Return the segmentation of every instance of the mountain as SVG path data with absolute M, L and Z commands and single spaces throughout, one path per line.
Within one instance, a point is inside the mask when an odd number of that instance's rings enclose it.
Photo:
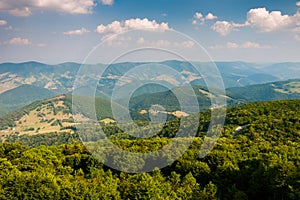
M 28 84 L 48 89 L 54 91 L 58 93 L 64 93 L 70 91 L 73 86 L 74 79 L 79 68 L 81 64 L 73 63 L 65 63 L 57 65 L 49 65 L 41 63 L 35 62 L 26 62 L 24 63 L 4 63 L 0 64 L 0 93 L 12 89 L 16 87 L 24 84 Z
M 244 87 L 239 87 L 229 88 L 226 90 L 228 96 L 232 97 L 237 100 L 240 100 L 248 102 L 260 101 L 281 100 L 295 99 L 300 98 L 300 79 L 293 79 L 295 80 L 283 81 L 275 82 L 263 84 L 246 86 Z
M 44 99 L 52 97 L 56 95 L 56 93 L 50 90 L 32 85 L 25 84 L 4 92 L 0 94 L 0 104 L 2 108 L 4 108 L 1 112 L 0 110 L 0 115 L 2 115 L 9 111 L 11 111 L 22 107 L 31 103 L 35 101 Z
M 27 62 L 23 63 L 4 63 L 0 64 L 0 93 L 17 87 L 24 84 L 28 84 L 48 89 L 60 94 L 65 93 L 71 93 L 81 64 L 68 62 L 56 65 L 51 65 L 35 62 Z M 110 96 L 117 82 L 120 81 L 123 75 L 138 66 L 148 65 L 151 70 L 151 65 L 167 66 L 177 71 L 181 76 L 175 76 L 171 74 L 164 76 L 158 76 L 152 81 L 162 81 L 175 87 L 183 86 L 189 83 L 196 85 L 200 85 L 205 86 L 205 82 L 202 75 L 197 73 L 194 66 L 198 68 L 210 66 L 210 63 L 195 62 L 191 63 L 182 61 L 173 60 L 169 61 L 154 63 L 149 63 L 127 62 L 111 64 L 107 68 L 103 73 L 102 77 L 96 73 L 90 73 L 84 75 L 78 79 L 82 86 L 89 86 L 89 82 L 98 81 L 98 89 L 102 94 Z M 272 81 L 286 80 L 300 77 L 300 63 L 277 63 L 268 65 L 242 62 L 215 62 L 216 65 L 219 70 L 224 82 L 226 88 L 231 87 L 237 87 L 255 84 L 260 84 Z M 95 65 L 85 65 L 92 68 L 96 66 L 103 70 L 106 65 L 101 64 Z M 158 92 L 158 87 L 152 90 L 149 88 L 144 93 L 149 93 Z
M 177 130 L 180 123 L 178 119 L 165 124 L 158 136 L 147 138 L 130 138 L 122 139 L 120 132 L 112 126 L 110 129 L 113 135 L 109 139 L 117 148 L 110 147 L 107 141 L 94 139 L 87 144 L 83 144 L 75 134 L 65 133 L 50 133 L 32 135 L 26 134 L 21 135 L 13 134 L 0 146 L 0 161 L 1 199 L 38 199 L 42 197 L 49 199 L 120 199 L 263 199 L 299 199 L 299 176 L 300 108 L 300 100 L 279 101 L 252 103 L 228 109 L 224 128 L 221 136 L 205 157 L 199 157 L 200 147 L 211 148 L 211 143 L 205 145 L 202 138 L 206 135 L 210 117 L 210 112 L 204 112 L 200 114 L 200 125 L 196 137 L 173 137 Z M 188 124 L 192 127 L 194 121 L 190 120 Z M 167 148 L 173 144 L 175 148 Z M 155 167 L 160 165 L 164 163 L 163 167 Z
M 282 80 L 293 79 L 298 79 L 300 76 L 300 63 L 286 62 L 284 63 L 277 63 L 263 67 L 262 69 L 261 67 L 261 71 L 265 73 L 270 74 L 279 78 Z
M 166 115 L 168 121 L 178 118 L 187 116 L 196 112 L 206 110 L 214 106 L 211 102 L 211 97 L 215 97 L 204 86 L 193 86 L 193 93 L 188 93 L 185 87 L 180 87 L 166 91 L 139 95 L 140 91 L 136 90 L 137 94 L 133 94 L 129 102 L 130 115 L 134 120 L 147 122 L 151 117 L 161 117 L 162 113 Z M 72 95 L 62 95 L 49 99 L 38 101 L 18 110 L 5 115 L 0 118 L 0 127 L 2 127 L 2 135 L 6 132 L 14 132 L 27 133 L 30 128 L 30 133 L 35 133 L 40 126 L 44 127 L 43 131 L 50 132 L 63 132 L 65 127 L 75 125 L 70 122 L 72 118 Z M 274 82 L 265 84 L 253 85 L 242 87 L 228 88 L 226 91 L 227 95 L 225 97 L 229 107 L 249 102 L 291 99 L 300 99 L 300 79 L 294 79 L 294 80 Z M 99 120 L 105 123 L 114 122 L 114 118 L 112 112 L 111 107 L 112 103 L 121 116 L 127 110 L 121 105 L 125 105 L 122 98 L 113 103 L 109 100 L 97 97 L 95 101 L 96 114 Z M 50 95 L 47 90 L 35 88 L 34 86 L 25 85 L 16 89 L 1 94 L 1 103 L 7 103 L 10 101 L 19 103 L 23 102 L 23 94 L 26 98 L 26 93 L 35 94 L 30 96 L 32 98 L 41 98 L 37 94 L 42 95 L 44 91 L 46 95 Z M 90 116 L 93 112 L 85 105 L 91 105 L 93 97 L 81 96 L 76 99 L 80 101 L 76 108 L 86 115 L 81 118 L 94 118 Z M 189 101 L 195 96 L 198 101 L 199 108 L 196 108 L 194 103 Z M 185 97 L 180 99 L 185 106 L 183 111 L 176 96 Z M 57 121 L 61 122 L 53 126 L 50 125 Z M 13 125 L 18 126 L 13 129 Z M 17 96 L 22 98 L 15 98 Z
M 133 96 L 130 101 L 129 104 L 133 116 L 135 116 L 137 120 L 141 114 L 146 117 L 152 105 L 159 105 L 163 106 L 166 111 L 172 112 L 181 110 L 180 105 L 177 99 L 176 95 L 183 97 L 185 100 L 184 105 L 191 105 L 190 112 L 189 114 L 196 110 L 196 109 L 191 106 L 195 104 L 193 104 L 188 102 L 189 99 L 196 97 L 198 101 L 200 111 L 205 110 L 213 106 L 211 102 L 211 98 L 217 97 L 210 93 L 206 87 L 202 86 L 193 86 L 194 94 L 185 91 L 187 91 L 185 87 L 178 87 L 171 90 L 156 93 Z M 226 96 L 227 106 L 238 105 L 242 103 L 261 101 L 281 100 L 296 99 L 300 98 L 300 79 L 293 79 L 295 80 L 273 82 L 264 84 L 252 85 L 241 87 L 235 87 L 226 89 Z
M 207 109 L 211 104 L 204 77 L 210 74 L 203 75 L 199 75 L 194 67 L 202 68 L 210 67 L 210 63 L 193 62 L 193 63 L 175 60 L 171 60 L 157 63 L 147 63 L 129 62 L 110 64 L 103 73 L 101 78 L 97 72 L 96 67 L 104 70 L 105 64 L 90 65 L 86 65 L 90 73 L 78 75 L 81 64 L 68 62 L 56 65 L 49 65 L 37 62 L 13 63 L 4 63 L 0 64 L 0 115 L 12 111 L 29 104 L 36 100 L 45 99 L 60 94 L 73 94 L 74 82 L 77 77 L 79 87 L 75 87 L 75 92 L 83 96 L 90 95 L 89 92 L 96 82 L 97 86 L 94 96 L 109 100 L 116 87 L 134 83 L 132 77 L 123 78 L 124 75 L 139 66 L 147 66 L 147 70 L 140 72 L 139 77 L 142 80 L 148 76 L 155 74 L 151 79 L 154 84 L 148 84 L 138 88 L 133 94 L 130 104 L 131 113 L 135 119 L 148 118 L 149 107 L 155 102 L 164 106 L 171 114 L 168 116 L 176 115 L 185 115 L 188 113 L 182 113 L 178 114 L 179 108 L 178 102 L 176 102 L 172 93 L 176 90 L 181 93 L 179 88 L 184 88 L 190 83 L 193 87 L 200 105 L 200 110 Z M 228 105 L 234 105 L 246 102 L 285 99 L 299 98 L 298 91 L 299 86 L 296 79 L 292 85 L 284 82 L 276 84 L 274 81 L 285 81 L 291 77 L 300 77 L 300 63 L 287 63 L 261 64 L 241 62 L 216 62 L 216 63 L 228 92 L 226 97 Z M 157 66 L 166 66 L 177 71 L 178 75 L 170 74 L 159 75 L 159 71 L 152 70 Z M 124 97 L 120 96 L 119 99 L 121 102 Z M 123 91 L 125 94 L 132 91 Z M 168 88 L 160 85 L 171 86 Z
M 262 71 L 259 64 L 250 63 L 242 62 L 216 62 L 216 64 L 222 76 L 223 81 L 226 88 L 233 87 L 248 86 L 246 85 L 257 84 L 265 83 L 267 82 L 280 80 L 280 78 L 272 75 L 273 74 L 268 71 Z
M 19 135 L 27 134 L 32 135 L 43 133 L 48 133 L 52 132 L 61 133 L 63 132 L 74 133 L 75 128 L 75 124 L 72 109 L 72 95 L 61 95 L 49 99 L 37 101 L 29 105 L 0 117 L 0 136 L 2 139 L 9 135 L 13 133 L 17 133 Z M 122 110 L 123 108 L 115 103 L 101 98 L 96 98 L 95 101 L 96 114 L 99 121 L 105 123 L 115 122 L 114 121 L 112 116 L 111 105 L 115 106 L 117 109 Z M 81 104 L 76 104 L 76 109 L 87 115 L 80 114 L 76 114 L 76 119 L 83 120 L 89 120 L 89 110 L 85 107 L 77 107 Z M 77 97 L 77 99 L 86 103 L 92 102 L 93 99 L 90 97 Z
M 0 125 L 0 140 L 5 141 L 14 142 L 19 141 L 29 146 L 48 145 L 54 145 L 72 142 L 81 142 L 76 133 L 76 127 L 71 113 L 69 109 L 70 100 L 70 96 L 60 96 L 50 99 L 36 102 L 18 111 L 1 118 Z M 299 142 L 300 115 L 298 107 L 300 106 L 300 99 L 294 99 L 292 100 L 286 100 L 259 102 L 249 103 L 242 105 L 231 107 L 227 109 L 224 127 L 223 136 L 231 138 L 233 137 L 242 138 L 245 136 L 253 140 L 257 138 L 262 138 L 266 141 L 272 142 L 281 140 L 285 142 Z M 137 129 L 130 127 L 129 131 L 125 133 L 120 129 L 118 124 L 112 123 L 111 118 L 104 118 L 100 120 L 102 130 L 112 139 L 135 139 L 130 135 L 135 135 L 143 132 L 152 134 L 156 130 L 154 138 L 173 138 L 175 135 L 180 124 L 180 119 L 176 118 L 165 123 L 164 126 L 157 126 L 154 124 Z M 210 110 L 205 110 L 200 113 L 200 122 L 197 134 L 197 137 L 202 137 L 206 134 L 210 120 Z M 90 142 L 95 142 L 103 138 L 94 130 L 88 130 L 80 137 L 88 138 Z M 194 121 L 198 114 L 185 116 L 185 125 L 193 127 Z M 101 99 L 97 101 L 103 103 Z M 80 117 L 86 118 L 84 115 Z

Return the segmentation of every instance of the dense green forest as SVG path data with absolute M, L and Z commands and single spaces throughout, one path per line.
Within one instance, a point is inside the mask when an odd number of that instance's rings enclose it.
M 105 166 L 92 156 L 80 142 L 80 138 L 75 134 L 66 134 L 51 133 L 32 136 L 24 135 L 19 137 L 13 136 L 0 146 L 0 199 L 157 199 L 295 199 L 300 199 L 300 151 L 299 147 L 300 139 L 300 100 L 281 101 L 253 103 L 228 109 L 225 125 L 222 135 L 212 151 L 205 158 L 199 158 L 198 154 L 209 122 L 209 110 L 200 114 L 200 124 L 196 138 L 181 138 L 177 140 L 193 140 L 192 146 L 178 160 L 165 168 L 154 170 L 153 172 L 133 174 L 121 172 Z M 105 131 L 112 141 L 126 151 L 137 152 L 149 152 L 159 149 L 171 141 L 181 119 L 176 119 L 165 124 L 164 128 L 157 137 L 146 139 L 136 139 L 129 137 L 114 125 L 107 125 Z M 104 154 L 115 159 L 121 159 L 108 150 Z M 238 126 L 243 127 L 239 132 L 234 132 Z

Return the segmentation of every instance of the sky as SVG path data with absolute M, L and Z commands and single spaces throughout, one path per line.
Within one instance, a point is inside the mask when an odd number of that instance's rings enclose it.
M 108 63 L 113 61 L 140 61 L 178 59 L 182 58 L 195 61 L 205 61 L 209 59 L 217 61 L 271 62 L 300 62 L 300 1 L 288 0 L 228 0 L 224 1 L 214 0 L 111 0 L 0 0 L 0 62 L 17 62 L 36 61 L 51 64 L 66 62 Z M 152 48 L 153 51 L 147 51 L 146 48 Z M 169 52 L 165 54 L 161 52 Z

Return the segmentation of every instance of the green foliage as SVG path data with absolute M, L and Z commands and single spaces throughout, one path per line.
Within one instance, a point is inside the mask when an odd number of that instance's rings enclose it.
M 186 145 L 192 139 L 192 145 L 181 157 L 167 167 L 148 173 L 131 174 L 117 171 L 104 165 L 87 151 L 76 134 L 60 133 L 39 134 L 33 136 L 12 134 L 0 147 L 0 199 L 205 199 L 209 200 L 214 199 L 300 199 L 300 175 L 299 171 L 300 161 L 299 137 L 300 131 L 300 100 L 290 100 L 259 103 L 254 103 L 228 109 L 225 125 L 222 136 L 212 150 L 203 158 L 199 158 L 199 150 L 208 127 L 210 118 L 210 110 L 200 114 L 200 125 L 198 129 L 198 138 L 172 138 L 176 132 L 180 123 L 180 119 L 167 122 L 158 136 L 146 139 L 138 139 L 129 137 L 113 124 L 104 126 L 105 133 L 109 136 L 114 144 L 129 152 L 152 152 L 166 146 L 172 140 L 181 145 Z M 147 167 L 142 159 L 133 160 L 127 156 L 116 154 L 113 150 L 105 148 L 98 148 L 104 159 L 113 159 L 123 170 L 138 170 L 141 165 L 145 170 Z M 90 138 L 89 150 L 98 147 L 99 142 L 103 142 L 96 133 L 87 132 L 85 137 Z M 160 159 L 167 160 L 180 153 L 175 148 L 158 155 Z M 192 126 L 195 115 L 187 117 L 187 126 Z M 137 164 L 132 166 L 125 164 L 128 159 Z M 233 134 L 238 126 L 244 127 Z M 151 126 L 144 130 L 151 131 Z M 24 143 L 8 143 L 18 141 Z

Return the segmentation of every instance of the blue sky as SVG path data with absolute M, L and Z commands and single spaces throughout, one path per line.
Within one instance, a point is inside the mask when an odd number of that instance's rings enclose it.
M 83 62 L 91 50 L 100 43 L 105 42 L 97 52 L 101 54 L 90 62 L 110 62 L 110 60 L 127 51 L 148 46 L 166 49 L 172 51 L 176 51 L 191 60 L 202 61 L 203 57 L 199 55 L 200 48 L 196 47 L 200 44 L 214 61 L 224 61 L 274 62 L 295 61 L 300 61 L 300 2 L 288 0 L 284 1 L 280 0 L 259 1 L 255 0 L 229 0 L 225 1 L 215 0 L 154 0 L 150 1 L 132 0 L 125 1 L 117 0 L 100 0 L 96 1 L 90 0 L 31 0 L 25 1 L 15 0 L 0 0 L 0 62 L 20 62 L 33 60 L 52 64 L 71 61 L 76 62 Z M 144 60 L 141 57 L 137 58 L 133 56 L 131 60 Z M 187 35 L 179 38 L 178 32 Z M 134 31 L 128 34 L 127 31 Z

